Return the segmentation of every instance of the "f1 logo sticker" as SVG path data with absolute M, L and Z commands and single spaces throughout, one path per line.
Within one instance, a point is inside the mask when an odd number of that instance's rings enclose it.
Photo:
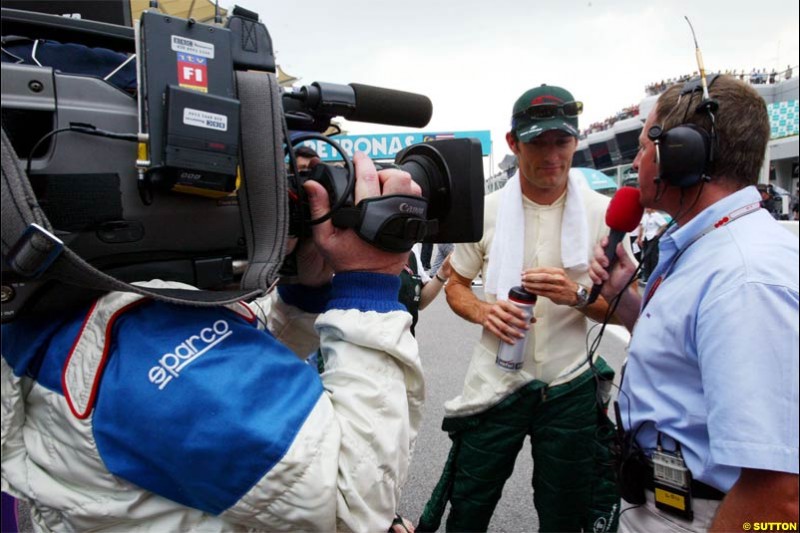
M 178 82 L 180 87 L 190 88 L 204 92 L 208 92 L 207 58 L 179 52 L 177 56 Z

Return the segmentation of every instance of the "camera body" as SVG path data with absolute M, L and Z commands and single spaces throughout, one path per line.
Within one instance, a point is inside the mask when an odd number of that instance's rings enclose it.
M 97 76 L 71 73 L 51 67 L 2 62 L 2 125 L 24 167 L 28 162 L 28 180 L 55 236 L 95 269 L 126 282 L 159 279 L 184 282 L 201 289 L 218 289 L 235 283 L 248 254 L 248 234 L 235 186 L 243 180 L 268 180 L 260 185 L 297 189 L 300 181 L 285 172 L 284 154 L 276 154 L 274 164 L 282 170 L 271 175 L 249 175 L 241 172 L 243 146 L 239 119 L 249 111 L 241 106 L 233 84 L 234 70 L 275 68 L 269 36 L 264 26 L 251 16 L 234 16 L 226 29 L 160 14 L 146 12 L 139 44 L 130 28 L 60 17 L 3 9 L 3 35 L 19 35 L 108 48 L 124 53 L 138 52 L 138 92 L 132 95 Z M 407 169 L 421 186 L 428 207 L 422 227 L 412 238 L 432 242 L 462 242 L 479 240 L 482 234 L 483 174 L 479 143 L 461 139 L 415 153 L 399 154 L 396 164 Z M 102 292 L 77 280 L 68 282 L 48 272 L 38 277 L 25 276 L 10 266 L 4 245 L 2 318 L 5 322 L 30 313 L 56 313 L 89 301 Z M 331 117 L 357 107 L 355 100 L 332 107 L 318 97 L 311 105 L 287 93 L 283 99 L 289 109 L 284 116 L 290 126 L 310 117 L 316 127 L 323 127 Z M 99 136 L 52 132 L 78 124 L 112 132 L 138 133 L 139 143 Z M 389 93 L 354 85 L 363 103 Z M 287 233 L 288 219 L 261 230 Z M 205 91 L 183 86 L 188 82 L 204 82 Z M 381 116 L 362 112 L 365 121 L 379 122 Z M 419 219 L 419 212 L 404 212 L 405 219 Z M 205 67 L 205 71 L 179 70 L 191 66 Z M 197 64 L 202 56 L 218 63 Z M 213 59 L 202 45 L 212 44 Z M 379 97 L 375 109 L 386 107 Z M 290 211 L 303 212 L 299 203 Z M 396 248 L 406 249 L 407 238 Z

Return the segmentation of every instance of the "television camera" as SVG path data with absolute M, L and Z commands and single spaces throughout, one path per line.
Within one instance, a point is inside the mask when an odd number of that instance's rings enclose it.
M 343 85 L 321 82 L 287 92 L 277 85 L 271 38 L 256 14 L 236 7 L 224 27 L 145 10 L 135 31 L 129 27 L 2 8 L 3 55 L 2 74 L 3 171 L 2 322 L 32 313 L 54 313 L 87 302 L 108 290 L 127 290 L 178 303 L 216 305 L 262 294 L 280 275 L 288 234 L 307 236 L 311 225 L 329 218 L 339 227 L 350 227 L 371 244 L 389 251 L 408 251 L 415 242 L 472 242 L 482 236 L 483 176 L 480 144 L 474 139 L 455 139 L 412 145 L 397 155 L 394 165 L 409 172 L 422 189 L 423 197 L 389 197 L 353 204 L 353 165 L 342 149 L 343 166 L 320 164 L 308 171 L 297 172 L 293 147 L 302 140 L 320 137 L 337 115 L 356 121 L 416 127 L 426 126 L 432 113 L 431 102 L 426 96 L 357 84 Z M 332 212 L 318 220 L 310 220 L 301 185 L 306 178 L 320 181 L 331 194 Z M 101 74 L 69 69 L 76 55 L 86 54 L 90 64 L 100 50 L 125 60 L 116 71 Z M 158 278 L 191 284 L 200 291 L 142 289 L 128 283 Z M 34 43 L 30 57 L 8 53 L 10 36 Z M 123 68 L 133 72 L 134 87 L 122 88 L 113 82 Z M 57 63 L 65 53 L 70 58 L 64 66 Z M 239 280 L 240 290 L 224 290 Z M 53 62 L 40 62 L 49 53 Z

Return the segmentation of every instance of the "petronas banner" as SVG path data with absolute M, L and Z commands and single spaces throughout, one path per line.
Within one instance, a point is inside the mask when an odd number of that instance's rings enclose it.
M 357 151 L 363 152 L 371 158 L 377 160 L 393 160 L 397 153 L 411 145 L 429 141 L 456 138 L 474 138 L 480 141 L 483 156 L 491 155 L 491 133 L 488 129 L 478 131 L 442 132 L 417 132 L 382 134 L 334 136 L 330 138 L 338 143 L 350 157 Z M 312 140 L 301 143 L 315 150 L 323 161 L 335 161 L 341 159 L 337 152 L 329 145 L 322 141 Z

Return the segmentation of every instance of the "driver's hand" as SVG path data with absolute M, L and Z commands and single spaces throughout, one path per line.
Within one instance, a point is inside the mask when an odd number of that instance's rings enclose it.
M 486 312 L 482 321 L 483 326 L 502 341 L 510 344 L 514 344 L 524 338 L 531 323 L 535 322 L 535 318 L 528 319 L 525 312 L 514 304 L 507 300 L 499 300 L 492 304 L 487 304 Z

